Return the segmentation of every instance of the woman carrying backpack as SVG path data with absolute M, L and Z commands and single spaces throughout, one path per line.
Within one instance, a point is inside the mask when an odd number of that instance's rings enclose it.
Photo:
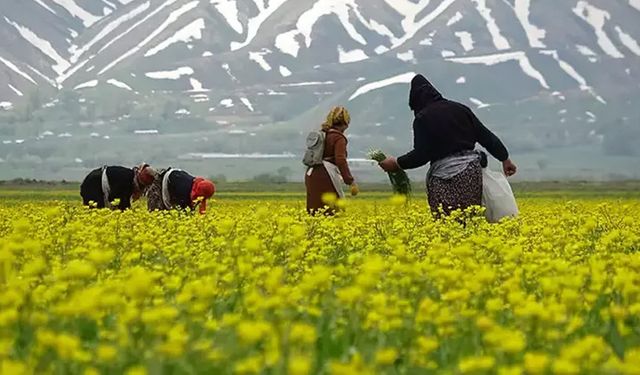
M 347 110 L 343 107 L 334 107 L 329 113 L 319 132 L 318 144 L 307 141 L 308 149 L 303 162 L 309 167 L 305 176 L 305 181 L 307 196 L 307 210 L 311 215 L 323 210 L 325 214 L 332 215 L 336 212 L 334 207 L 327 207 L 327 202 L 322 201 L 325 194 L 333 194 L 339 198 L 344 198 L 344 193 L 341 184 L 341 180 L 346 184 L 351 186 L 351 195 L 356 196 L 359 191 L 347 163 L 347 139 L 344 133 L 349 126 L 350 116 Z

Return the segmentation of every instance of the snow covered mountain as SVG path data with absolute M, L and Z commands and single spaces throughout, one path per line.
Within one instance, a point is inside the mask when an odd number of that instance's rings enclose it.
M 556 159 L 558 150 L 593 150 L 590 157 L 640 155 L 629 143 L 640 139 L 638 132 L 640 81 L 640 0 L 632 0 L 82 0 L 0 0 L 0 109 L 9 124 L 0 127 L 0 161 L 17 163 L 34 154 L 41 164 L 88 159 L 85 151 L 71 159 L 55 150 L 43 156 L 34 151 L 18 152 L 15 147 L 39 149 L 48 136 L 58 142 L 113 141 L 113 137 L 155 136 L 136 151 L 164 161 L 210 153 L 299 152 L 297 135 L 318 124 L 329 106 L 344 103 L 353 111 L 352 145 L 358 157 L 371 145 L 402 151 L 410 140 L 407 84 L 416 72 L 425 74 L 446 96 L 468 104 L 509 143 L 514 153 L 536 155 L 537 169 L 543 169 L 540 154 Z M 120 149 L 114 143 L 100 146 L 115 153 L 132 151 L 128 143 Z M 93 163 L 105 161 L 106 156 L 91 159 Z

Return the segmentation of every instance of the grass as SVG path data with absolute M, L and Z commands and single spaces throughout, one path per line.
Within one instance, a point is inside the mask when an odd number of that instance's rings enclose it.
M 572 182 L 551 181 L 547 182 L 519 182 L 511 184 L 517 198 L 525 198 L 532 197 L 562 199 L 593 199 L 609 197 L 629 198 L 640 199 L 640 181 L 602 182 Z M 253 199 L 276 200 L 305 200 L 305 188 L 303 183 L 263 184 L 252 182 L 219 182 L 217 186 L 216 200 L 248 200 Z M 80 201 L 79 190 L 79 183 L 73 182 L 50 182 L 36 181 L 16 183 L 2 181 L 0 185 L 0 199 L 22 201 L 26 200 L 37 201 L 59 200 L 64 201 Z M 391 194 L 391 187 L 387 184 L 361 184 L 360 188 L 361 192 L 360 198 L 385 199 Z M 424 199 L 424 187 L 419 184 L 414 189 L 412 195 L 414 199 Z

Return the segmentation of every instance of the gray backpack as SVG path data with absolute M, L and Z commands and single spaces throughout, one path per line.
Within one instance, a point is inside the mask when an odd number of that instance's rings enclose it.
M 325 132 L 319 130 L 317 131 L 313 131 L 309 133 L 306 139 L 306 150 L 303 159 L 303 164 L 309 167 L 320 165 L 323 163 L 323 159 L 325 138 Z

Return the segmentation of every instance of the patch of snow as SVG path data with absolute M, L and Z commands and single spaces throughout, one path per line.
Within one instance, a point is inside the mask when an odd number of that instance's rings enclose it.
M 51 68 L 58 74 L 60 74 L 70 67 L 71 64 L 56 51 L 49 41 L 41 38 L 31 30 L 12 21 L 6 17 L 4 17 L 5 21 L 16 29 L 21 36 L 34 47 L 56 63 Z
M 356 49 L 349 51 L 345 51 L 341 45 L 338 45 L 339 63 L 344 64 L 361 61 L 365 60 L 369 58 L 365 52 L 361 49 Z
M 110 136 L 109 135 L 105 135 L 104 137 L 103 135 L 103 139 L 107 139 L 106 140 L 110 139 Z
M 576 47 L 579 53 L 585 56 L 590 57 L 597 56 L 595 52 L 591 49 L 588 47 L 583 45 L 577 44 Z
M 407 52 L 401 53 L 397 53 L 396 56 L 399 60 L 406 62 L 414 62 L 416 61 L 413 50 L 408 50 Z
M 627 69 L 626 67 L 625 72 L 627 75 L 631 75 L 631 71 L 628 67 Z
M 98 85 L 98 81 L 97 79 L 95 80 L 91 80 L 84 83 L 78 85 L 73 88 L 73 90 L 78 90 L 88 88 L 92 88 L 97 86 Z
M 626 33 L 618 26 L 616 26 L 615 29 L 621 42 L 631 51 L 638 56 L 640 56 L 640 47 L 638 43 L 631 35 Z
M 475 5 L 477 10 L 484 19 L 486 23 L 487 28 L 492 38 L 494 46 L 499 50 L 505 50 L 510 49 L 510 45 L 506 38 L 502 35 L 500 30 L 495 20 L 491 14 L 491 9 L 488 8 L 486 4 L 486 0 L 471 0 Z
M 601 96 L 597 95 L 591 86 L 589 86 L 585 78 L 578 73 L 570 64 L 565 61 L 560 59 L 558 52 L 554 50 L 540 51 L 540 53 L 544 55 L 552 56 L 559 65 L 561 69 L 565 71 L 565 73 L 575 80 L 579 85 L 580 90 L 588 92 L 604 105 L 606 102 Z
M 250 44 L 258 33 L 259 30 L 263 23 L 283 5 L 288 0 L 271 0 L 267 2 L 256 1 L 256 4 L 266 4 L 266 7 L 258 5 L 260 12 L 254 17 L 249 19 L 247 25 L 247 34 L 243 43 L 233 42 L 230 45 L 231 50 L 234 51 L 242 48 Z M 242 29 L 241 31 L 238 33 L 242 33 Z
M 510 61 L 516 61 L 525 74 L 538 81 L 543 88 L 549 89 L 549 86 L 542 74 L 532 66 L 526 54 L 521 51 L 513 52 L 480 56 L 456 58 L 446 59 L 452 62 L 464 64 L 481 64 L 489 66 Z
M 629 0 L 629 4 L 637 10 L 640 11 L 640 0 Z
M 90 135 L 90 137 L 96 138 L 100 137 L 100 134 L 95 132 L 92 132 Z
M 220 66 L 223 68 L 223 69 L 232 80 L 232 81 L 236 82 L 238 81 L 236 77 L 231 73 L 230 67 L 228 63 L 225 63 Z
M 55 88 L 60 88 L 58 84 L 53 80 L 42 73 L 35 68 L 30 65 L 26 66 L 33 72 Z M 0 62 L 2 62 L 2 58 L 0 56 Z M 37 85 L 35 81 L 32 82 Z
M 441 52 L 441 56 L 444 58 L 450 58 L 455 56 L 455 52 L 448 50 L 442 50 Z
M 177 31 L 171 36 L 146 52 L 143 56 L 147 57 L 152 56 L 167 48 L 173 44 L 181 42 L 184 43 L 188 43 L 202 38 L 202 32 L 205 27 L 205 22 L 203 18 L 199 18 Z
M 465 51 L 466 52 L 468 52 L 474 49 L 474 42 L 471 33 L 464 31 L 458 31 L 460 32 L 455 32 L 455 36 L 459 39 L 461 45 Z
M 72 67 L 61 74 L 56 78 L 56 82 L 59 84 L 63 83 L 67 79 L 80 69 L 86 64 L 88 63 L 89 59 L 86 59 L 80 63 L 73 66 Z
M 145 2 L 134 8 L 130 11 L 120 16 L 114 20 L 108 23 L 103 27 L 101 27 L 100 32 L 85 45 L 78 49 L 71 51 L 73 54 L 70 60 L 73 64 L 78 61 L 79 57 L 89 50 L 94 45 L 100 41 L 105 37 L 124 23 L 133 19 L 147 10 L 150 6 L 150 1 L 145 1 Z
M 184 76 L 189 76 L 194 74 L 194 70 L 190 67 L 181 67 L 171 71 L 166 71 L 148 72 L 144 74 L 149 78 L 156 79 L 169 79 L 176 80 Z
M 405 43 L 410 40 L 422 29 L 438 18 L 452 5 L 457 1 L 455 0 L 443 0 L 433 10 L 418 21 L 415 20 L 430 3 L 429 1 L 423 0 L 418 3 L 414 3 L 408 0 L 386 0 L 384 1 L 399 13 L 406 17 L 400 22 L 405 32 L 405 33 L 402 37 L 397 39 L 393 44 L 391 49 L 395 49 L 401 46 Z M 432 36 L 430 33 L 429 37 L 432 38 L 435 34 L 434 32 Z
M 25 95 L 19 90 L 12 85 L 10 84 L 8 84 L 8 87 L 17 95 L 21 97 Z
M 109 15 L 113 12 L 111 8 L 105 7 L 103 9 L 103 14 L 105 17 Z
M 413 72 L 409 72 L 401 74 L 381 80 L 368 83 L 364 85 L 359 88 L 350 96 L 349 101 L 351 101 L 362 95 L 366 94 L 372 91 L 376 90 L 392 85 L 399 84 L 403 84 L 410 83 L 416 74 Z
M 46 130 L 48 131 L 45 131 L 42 133 L 41 134 L 42 137 L 51 136 L 55 135 L 54 134 L 53 132 Z
M 281 92 L 275 91 L 271 89 L 270 88 L 267 92 L 267 95 L 270 96 L 284 96 L 289 95 L 285 92 Z
M 374 50 L 375 53 L 381 55 L 379 54 L 383 54 L 389 51 L 389 48 L 383 45 L 378 45 Z
M 99 52 L 101 52 L 108 48 L 120 39 L 126 36 L 131 35 L 131 32 L 139 26 L 143 24 L 148 20 L 153 17 L 167 7 L 171 5 L 178 0 L 168 0 L 163 3 L 155 8 L 141 19 L 128 28 L 123 32 L 119 34 L 104 45 L 100 48 Z
M 75 158 L 74 161 L 75 163 L 79 163 L 77 164 L 83 163 L 83 160 L 79 158 Z
M 86 69 L 86 72 L 90 72 L 94 70 L 95 69 L 95 65 L 94 65 L 90 66 L 90 67 Z
M 176 10 L 170 13 L 166 20 L 152 32 L 142 41 L 128 51 L 123 54 L 100 71 L 97 75 L 101 75 L 115 66 L 119 63 L 137 52 L 176 21 L 184 14 L 194 9 L 199 4 L 199 0 L 195 0 L 185 4 Z
M 586 1 L 580 0 L 577 4 L 573 11 L 577 16 L 585 21 L 593 28 L 597 38 L 597 41 L 601 49 L 608 55 L 614 58 L 623 58 L 624 56 L 616 47 L 606 33 L 604 29 L 606 21 L 610 19 L 610 14 L 606 11 L 600 9 L 590 4 Z
M 358 82 L 364 81 L 367 79 L 364 77 L 359 77 L 355 80 Z
M 228 25 L 235 31 L 239 34 L 243 34 L 243 26 L 239 19 L 238 14 L 238 10 L 236 0 L 210 0 L 210 2 L 226 20 Z
M 37 4 L 38 4 L 50 12 L 54 14 L 57 14 L 54 10 L 43 2 L 43 0 L 35 0 Z
M 125 83 L 115 79 L 110 79 L 106 81 L 107 83 L 119 88 L 124 89 L 129 91 L 133 91 L 131 87 Z
M 462 76 L 460 77 L 456 80 L 457 85 L 458 84 L 462 84 L 466 83 L 466 77 Z
M 205 51 L 204 53 L 203 51 L 202 57 L 209 57 L 213 56 L 213 53 L 210 51 Z
M 271 53 L 271 51 L 263 47 L 262 51 L 258 52 L 249 52 L 249 59 L 257 63 L 263 70 L 267 71 L 271 71 L 273 69 L 272 68 L 268 63 L 264 57 L 265 56 Z
M 68 138 L 72 137 L 72 134 L 67 132 L 63 133 L 61 133 L 57 135 L 57 137 L 62 138 Z
M 187 116 L 191 114 L 192 113 L 188 110 L 184 108 L 182 108 L 175 111 L 175 114 L 179 115 L 183 115 Z
M 219 102 L 220 105 L 226 108 L 229 108 L 234 107 L 233 99 L 229 98 L 225 99 L 224 99 Z
M 344 0 L 340 1 L 330 0 L 316 0 L 310 9 L 301 14 L 296 23 L 295 28 L 277 36 L 275 42 L 278 49 L 295 57 L 297 56 L 299 45 L 295 38 L 300 35 L 304 38 L 305 44 L 308 49 L 311 46 L 312 40 L 311 34 L 314 26 L 321 17 L 329 15 L 336 15 L 338 19 L 349 36 L 358 43 L 362 45 L 367 45 L 366 39 L 362 36 L 351 22 L 351 12 L 359 13 L 357 6 L 354 0 Z M 380 27 L 369 25 L 369 28 L 385 33 Z M 359 17 L 360 21 L 366 22 L 363 17 Z
M 489 104 L 485 103 L 478 99 L 473 97 L 470 97 L 469 99 L 471 103 L 475 104 L 477 106 L 477 110 L 478 109 L 486 108 L 492 106 Z
M 284 77 L 288 77 L 292 75 L 292 72 L 286 67 L 281 65 L 279 68 L 279 70 L 280 74 Z
M 71 15 L 76 18 L 80 19 L 85 27 L 89 27 L 101 19 L 101 17 L 93 15 L 77 4 L 76 4 L 74 0 L 50 0 L 63 8 Z
M 134 134 L 140 135 L 157 134 L 160 132 L 156 129 L 142 129 L 140 130 L 134 130 Z M 177 111 L 176 113 L 178 113 Z
M 298 34 L 296 30 L 293 30 L 277 35 L 275 39 L 275 47 L 282 52 L 290 55 L 294 57 L 298 56 L 300 45 L 296 39 Z
M 202 83 L 198 80 L 195 78 L 191 77 L 190 79 L 190 83 L 192 87 L 192 89 L 188 91 L 191 92 L 209 92 L 210 90 L 204 88 Z
M 7 110 L 9 110 L 13 108 L 13 104 L 10 102 L 6 101 L 2 101 L 1 103 L 0 101 L 0 109 Z
M 598 118 L 591 112 L 590 111 L 586 111 L 585 114 L 592 119 L 594 119 L 594 120 Z
M 240 99 L 243 104 L 252 112 L 254 111 L 254 108 L 252 104 L 249 100 L 249 99 L 245 97 L 241 97 Z
M 228 134 L 238 135 L 242 135 L 247 134 L 247 131 L 239 129 L 232 129 L 228 131 Z
M 3 140 L 2 143 L 5 144 L 11 144 L 14 142 L 11 140 Z
M 463 19 L 463 15 L 458 11 L 457 10 L 456 14 L 447 21 L 446 26 L 448 27 L 452 26 L 457 23 Z
M 310 81 L 308 82 L 304 82 L 290 83 L 282 84 L 279 86 L 284 87 L 300 87 L 309 86 L 328 85 L 332 85 L 336 83 L 333 81 Z
M 419 42 L 419 45 L 428 46 L 432 46 L 433 44 L 433 39 L 431 38 L 427 38 L 422 40 Z
M 565 101 L 566 99 L 566 98 L 562 93 L 558 91 L 553 91 L 551 95 L 555 97 L 558 97 L 561 101 Z
M 543 41 L 546 36 L 546 30 L 537 27 L 530 22 L 530 12 L 531 0 L 515 0 L 514 7 L 514 11 L 523 28 L 525 31 L 529 44 L 533 48 L 547 48 Z

